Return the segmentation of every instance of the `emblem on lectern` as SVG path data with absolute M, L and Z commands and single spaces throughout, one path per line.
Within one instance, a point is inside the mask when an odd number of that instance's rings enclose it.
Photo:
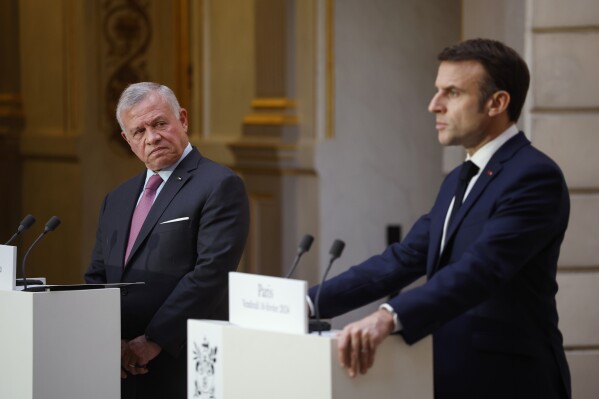
M 202 342 L 199 346 L 197 342 L 194 342 L 193 354 L 195 365 L 194 398 L 207 399 L 216 399 L 215 394 L 215 365 L 217 361 L 218 346 L 212 346 L 205 336 Z

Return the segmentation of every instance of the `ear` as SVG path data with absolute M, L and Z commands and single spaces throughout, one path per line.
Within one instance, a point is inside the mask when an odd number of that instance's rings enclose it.
M 130 144 L 129 141 L 128 137 L 126 136 L 125 132 L 122 131 L 121 133 L 121 137 L 128 143 Z
M 182 108 L 181 108 L 179 116 L 179 120 L 185 130 L 185 133 L 187 133 L 188 125 L 187 113 L 186 109 Z
M 510 102 L 510 97 L 509 92 L 502 90 L 496 92 L 489 98 L 487 102 L 488 110 L 488 115 L 492 117 L 499 115 L 507 111 L 508 106 Z

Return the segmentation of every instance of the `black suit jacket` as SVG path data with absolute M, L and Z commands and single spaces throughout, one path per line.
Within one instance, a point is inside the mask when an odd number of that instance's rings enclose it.
M 485 167 L 447 231 L 446 246 L 440 255 L 440 246 L 444 221 L 457 184 L 459 169 L 446 176 L 432 210 L 418 220 L 404 240 L 325 283 L 320 298 L 320 312 L 325 317 L 335 316 L 391 294 L 425 274 L 429 279 L 424 285 L 399 294 L 388 302 L 398 314 L 404 339 L 410 344 L 432 333 L 434 345 L 434 379 L 437 398 L 562 398 L 570 396 L 570 378 L 559 329 L 555 298 L 557 290 L 556 275 L 558 256 L 569 218 L 569 194 L 561 171 L 553 161 L 531 146 L 522 132 L 500 147 Z M 313 298 L 316 291 L 312 288 L 309 295 Z
M 124 259 L 132 214 L 144 184 L 146 171 L 127 181 L 106 196 L 101 209 L 92 261 L 84 277 L 88 283 L 144 282 L 142 286 L 131 286 L 122 290 L 121 305 L 121 320 L 122 338 L 129 339 L 145 334 L 160 345 L 173 358 L 185 358 L 186 330 L 187 319 L 228 319 L 228 272 L 236 270 L 245 245 L 249 222 L 248 201 L 244 186 L 240 178 L 228 169 L 205 158 L 194 148 L 175 169 L 156 199 L 142 227 L 125 266 Z

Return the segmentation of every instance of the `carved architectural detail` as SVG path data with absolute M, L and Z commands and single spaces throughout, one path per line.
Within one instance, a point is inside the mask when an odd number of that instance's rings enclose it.
M 102 16 L 102 28 L 103 40 L 106 46 L 103 60 L 107 78 L 104 90 L 105 94 L 105 113 L 109 126 L 113 126 L 115 119 L 114 113 L 120 95 L 127 85 L 136 82 L 148 80 L 147 61 L 147 55 L 152 36 L 152 27 L 148 12 L 151 0 L 107 0 L 103 3 Z M 120 130 L 116 126 L 114 130 L 110 130 L 111 140 L 115 140 L 119 143 L 126 144 L 120 137 Z

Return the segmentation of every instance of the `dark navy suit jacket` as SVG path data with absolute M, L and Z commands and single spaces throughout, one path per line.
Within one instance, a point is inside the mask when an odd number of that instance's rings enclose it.
M 161 346 L 163 351 L 156 360 L 150 363 L 148 377 L 161 375 L 156 369 L 163 363 L 163 373 L 177 372 L 185 384 L 185 352 L 187 319 L 228 319 L 228 272 L 236 270 L 244 248 L 248 232 L 249 218 L 248 202 L 244 185 L 240 178 L 228 169 L 205 158 L 194 148 L 177 166 L 157 197 L 142 227 L 125 268 L 123 264 L 132 214 L 144 185 L 146 171 L 127 181 L 106 196 L 101 209 L 95 245 L 90 266 L 85 275 L 86 283 L 145 282 L 144 286 L 131 286 L 122 290 L 121 305 L 121 322 L 122 338 L 131 339 L 145 334 Z M 163 222 L 182 218 L 183 220 L 168 223 Z
M 441 398 L 565 398 L 570 396 L 570 377 L 558 324 L 555 296 L 557 291 L 556 274 L 559 252 L 569 218 L 569 193 L 559 167 L 546 156 L 531 146 L 522 132 L 500 147 L 484 168 L 447 232 L 445 249 L 439 254 L 445 218 L 457 184 L 459 167 L 445 178 L 432 210 L 418 220 L 402 242 L 390 246 L 380 255 L 373 257 L 326 282 L 320 296 L 320 312 L 323 317 L 332 317 L 389 295 L 425 274 L 428 278 L 425 284 L 401 293 L 388 301 L 398 315 L 405 341 L 411 344 L 433 333 L 435 397 Z M 313 300 L 316 290 L 314 286 L 309 293 Z

